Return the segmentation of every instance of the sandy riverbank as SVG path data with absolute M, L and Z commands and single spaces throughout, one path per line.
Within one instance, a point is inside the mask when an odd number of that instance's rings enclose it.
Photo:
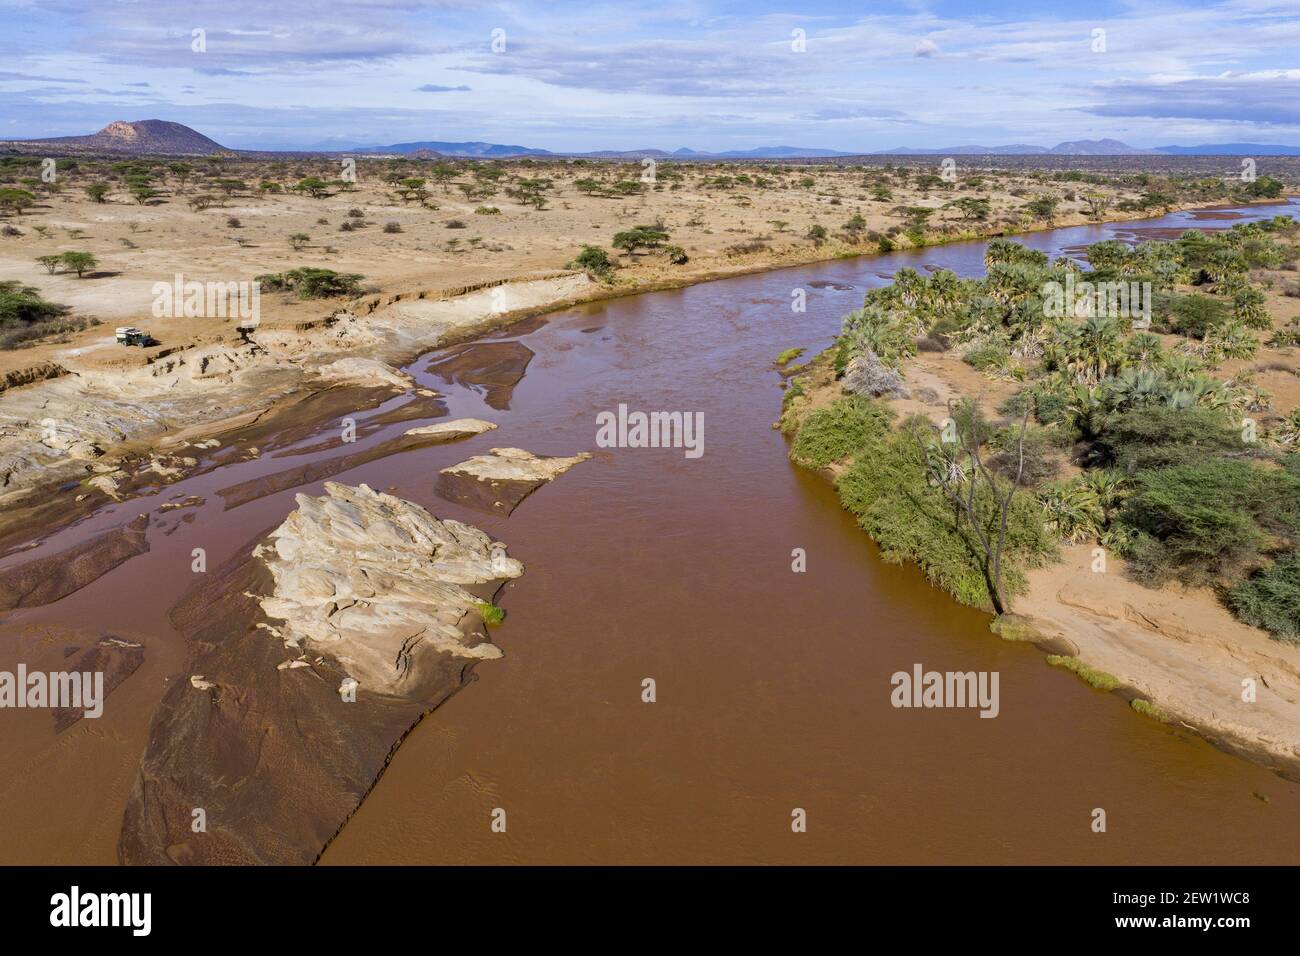
M 1188 727 L 1225 748 L 1257 760 L 1293 778 L 1300 777 L 1300 647 L 1274 640 L 1265 632 L 1237 621 L 1208 590 L 1174 586 L 1152 590 L 1125 576 L 1122 560 L 1110 558 L 1105 573 L 1094 573 L 1091 546 L 1064 548 L 1062 563 L 1029 572 L 1030 591 L 1016 602 L 1015 610 L 1045 637 L 1065 641 L 1082 663 L 1113 676 L 1164 711 L 1171 723 Z

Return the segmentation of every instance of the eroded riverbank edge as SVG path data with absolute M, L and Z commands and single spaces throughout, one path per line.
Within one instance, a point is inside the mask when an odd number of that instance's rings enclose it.
M 1236 620 L 1208 590 L 1171 585 L 1152 590 L 1126 576 L 1122 559 L 1111 557 L 1107 574 L 1092 573 L 1090 545 L 1062 546 L 1058 562 L 1026 571 L 1028 589 L 1001 618 L 990 614 L 989 629 L 1004 640 L 1030 644 L 1055 661 L 1059 657 L 1087 684 L 1092 676 L 1117 686 L 1096 689 L 1116 696 L 1144 716 L 1190 732 L 1226 752 L 1259 764 L 1291 782 L 1300 782 L 1300 647 L 1271 639 L 1267 633 Z M 797 371 L 805 399 L 803 415 L 846 394 L 834 373 L 833 346 L 801 366 Z M 923 413 L 937 426 L 948 413 L 944 401 L 931 402 L 928 407 L 913 398 L 879 399 L 903 418 L 912 413 Z M 844 462 L 821 468 L 807 468 L 834 486 Z M 1243 700 L 1243 679 L 1252 678 L 1260 685 L 1255 701 Z M 925 384 L 942 384 L 957 395 L 952 383 L 937 383 L 932 370 L 925 372 Z

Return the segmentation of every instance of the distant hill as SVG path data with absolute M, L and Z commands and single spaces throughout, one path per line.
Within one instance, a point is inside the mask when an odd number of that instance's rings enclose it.
M 1171 146 L 1155 147 L 1156 151 L 1164 154 L 1183 155 L 1222 155 L 1265 156 L 1269 155 L 1288 156 L 1300 155 L 1300 147 L 1274 144 L 1231 143 L 1229 144 L 1211 144 L 1192 146 Z
M 988 147 L 976 145 L 958 146 L 943 148 L 917 148 L 901 147 L 895 149 L 877 151 L 871 155 L 920 155 L 924 154 L 945 155 L 1131 155 L 1154 154 L 1157 150 L 1136 148 L 1115 139 L 1065 141 L 1051 148 L 1024 144 L 1014 144 Z
M 479 142 L 418 141 L 382 146 L 357 148 L 352 152 L 365 153 L 395 153 L 400 154 L 427 153 L 455 157 L 496 158 L 533 155 L 553 155 L 550 151 L 543 149 Z
M 1050 151 L 1046 147 L 1023 144 L 996 146 L 968 145 L 937 148 L 898 147 L 889 149 L 874 151 L 866 155 L 1027 155 L 1046 154 Z
M 711 154 L 696 154 L 700 155 L 711 155 L 732 158 L 807 158 L 844 156 L 855 155 L 850 152 L 820 148 L 808 148 L 784 146 L 775 146 L 771 147 L 759 147 L 748 150 L 734 150 Z
M 1117 140 L 1111 139 L 1100 139 L 1063 142 L 1052 148 L 1049 153 L 1057 155 L 1129 155 L 1152 154 L 1155 150 L 1136 148 Z
M 103 154 L 203 156 L 230 151 L 213 140 L 182 124 L 155 119 L 131 122 L 119 121 L 111 123 L 93 135 L 2 142 L 5 147 L 21 152 L 56 150 L 76 154 Z

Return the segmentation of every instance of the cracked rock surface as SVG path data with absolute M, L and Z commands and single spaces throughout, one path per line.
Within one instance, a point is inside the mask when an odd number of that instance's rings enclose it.
M 354 488 L 327 481 L 324 497 L 297 496 L 297 508 L 254 554 L 265 561 L 274 581 L 274 592 L 260 600 L 262 611 L 277 622 L 271 626 L 288 646 L 305 654 L 324 653 L 339 661 L 362 686 L 384 693 L 399 693 L 418 668 L 418 654 L 433 651 L 474 659 L 500 658 L 502 652 L 490 642 L 468 643 L 460 622 L 483 601 L 467 587 L 519 577 L 524 568 L 481 531 L 452 519 L 440 520 L 416 504 L 360 486 Z

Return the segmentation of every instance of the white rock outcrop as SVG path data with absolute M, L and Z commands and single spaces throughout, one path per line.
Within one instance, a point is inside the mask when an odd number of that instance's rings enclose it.
M 465 437 L 471 437 L 497 428 L 496 424 L 481 419 L 467 418 L 437 423 L 431 425 L 414 427 L 405 431 L 404 435 L 426 435 L 445 436 L 449 441 Z
M 478 613 L 483 600 L 466 587 L 520 577 L 524 567 L 482 531 L 454 520 L 439 520 L 417 504 L 361 486 L 351 487 L 327 481 L 324 496 L 297 495 L 297 507 L 254 553 L 265 562 L 274 579 L 274 593 L 259 600 L 264 614 L 283 623 L 271 628 L 296 652 L 326 654 L 338 661 L 364 690 L 396 694 L 421 673 L 421 663 L 431 654 L 448 654 L 465 659 L 488 659 L 502 656 L 496 645 L 467 638 L 466 615 Z
M 357 357 L 347 357 L 319 367 L 315 370 L 316 377 L 329 382 L 365 386 L 381 386 L 385 385 L 400 389 L 408 389 L 413 383 L 412 377 L 376 359 Z
M 590 453 L 584 452 L 572 457 L 557 456 L 553 457 L 539 456 L 520 448 L 490 448 L 488 455 L 476 456 L 441 470 L 445 474 L 456 475 L 488 481 L 550 481 L 566 472 L 575 465 L 592 457 Z

